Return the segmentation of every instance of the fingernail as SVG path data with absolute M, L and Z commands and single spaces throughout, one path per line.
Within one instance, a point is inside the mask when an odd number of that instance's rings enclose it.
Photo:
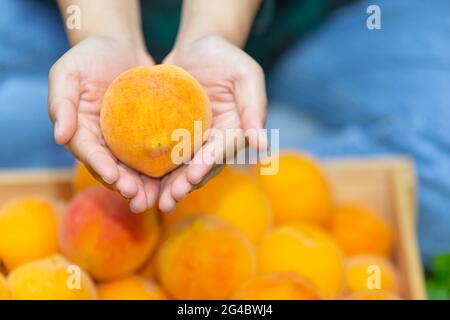
M 130 203 L 130 209 L 134 214 L 138 214 L 141 212 L 138 208 L 137 209 L 133 203 Z
M 189 176 L 189 182 L 194 185 L 196 185 L 200 183 L 202 179 L 202 178 L 201 174 L 199 174 L 195 172 L 194 173 L 190 173 Z
M 171 204 L 173 203 L 166 203 L 165 205 L 161 203 L 160 203 L 159 207 L 162 212 L 166 213 L 170 213 L 174 209 L 174 205 Z
M 60 134 L 60 128 L 59 128 L 60 126 L 58 121 L 55 122 L 54 131 L 54 135 L 55 141 L 58 141 L 58 138 Z
M 110 179 L 104 176 L 102 176 L 103 181 L 108 184 L 112 184 L 114 181 L 111 180 L 113 179 Z
M 120 193 L 122 196 L 123 197 L 126 199 L 129 199 L 129 197 L 125 195 L 121 190 Z

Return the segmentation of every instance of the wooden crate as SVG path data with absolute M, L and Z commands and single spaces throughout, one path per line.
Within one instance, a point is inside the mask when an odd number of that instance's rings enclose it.
M 335 159 L 324 161 L 323 166 L 330 180 L 337 203 L 348 202 L 357 202 L 369 205 L 386 218 L 393 228 L 394 232 L 394 248 L 393 259 L 398 266 L 401 278 L 402 296 L 408 299 L 426 299 L 424 275 L 416 238 L 416 183 L 413 163 L 408 158 L 394 158 L 364 159 Z
M 370 159 L 331 159 L 323 161 L 323 167 L 331 182 L 337 203 L 349 201 L 363 203 L 371 206 L 386 218 L 393 227 L 395 234 L 395 247 L 393 257 L 398 266 L 400 271 L 402 290 L 402 296 L 408 299 L 426 299 L 423 272 L 416 241 L 415 175 L 412 163 L 406 158 Z M 0 171 L 0 206 L 5 202 L 19 196 L 30 195 L 38 195 L 63 202 L 70 198 L 72 192 L 71 189 L 72 171 L 68 170 L 12 171 Z

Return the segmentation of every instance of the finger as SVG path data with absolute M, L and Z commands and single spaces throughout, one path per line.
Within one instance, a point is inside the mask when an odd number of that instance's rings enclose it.
M 170 190 L 171 188 L 171 195 L 174 200 L 179 201 L 186 197 L 189 192 L 193 190 L 193 185 L 189 182 L 187 178 L 186 171 L 183 172 L 183 173 L 179 175 L 171 185 Z
M 159 193 L 159 180 L 150 178 L 144 175 L 140 175 L 144 185 L 144 192 L 146 193 L 147 203 L 147 207 L 151 209 L 154 205 L 158 197 Z
M 59 144 L 66 144 L 72 138 L 76 131 L 77 123 L 77 111 L 79 100 L 79 82 L 77 73 L 73 71 L 71 66 L 63 57 L 52 67 L 49 73 L 48 106 L 48 111 L 50 118 L 55 125 L 54 132 L 55 142 Z
M 138 190 L 135 196 L 131 199 L 130 204 L 130 209 L 135 213 L 139 213 L 143 212 L 147 210 L 147 200 L 145 192 L 143 183 L 141 179 L 137 179 Z
M 187 194 L 193 189 L 193 185 L 188 181 L 187 174 L 187 169 L 190 167 L 185 165 L 172 174 L 174 178 L 173 178 L 169 186 L 172 198 L 177 202 L 181 200 L 186 197 Z
M 173 183 L 176 179 L 181 173 L 181 172 L 185 170 L 185 166 L 179 168 L 172 172 L 162 180 L 161 185 L 161 193 L 159 201 L 159 207 L 162 212 L 169 212 L 173 210 L 175 208 L 176 204 L 176 200 L 172 197 L 171 190 Z
M 132 169 L 121 163 L 119 163 L 118 166 L 120 174 L 120 178 L 115 185 L 122 195 L 130 199 L 130 208 L 134 213 L 138 213 L 143 212 L 148 209 L 147 202 L 147 198 L 146 193 L 144 188 L 144 184 L 140 174 L 136 171 Z M 123 182 L 121 185 L 121 180 L 125 180 L 128 185 L 125 186 Z M 127 192 L 134 195 L 131 196 L 127 196 Z M 124 189 L 123 187 L 128 188 L 130 189 Z
M 229 159 L 233 159 L 238 151 L 245 147 L 245 144 L 241 142 L 244 140 L 244 134 L 241 129 L 235 129 L 234 139 L 226 139 L 226 132 L 218 135 L 212 133 L 209 139 L 194 156 L 187 169 L 187 179 L 192 185 L 196 185 L 200 184 L 210 171 L 217 165 L 225 163 Z
M 218 148 L 215 143 L 218 140 L 213 140 L 205 143 L 196 153 L 191 161 L 188 165 L 186 171 L 186 177 L 188 182 L 192 185 L 199 184 L 204 177 L 212 168 L 215 163 L 223 163 L 223 153 L 216 157 L 216 148 Z
M 267 138 L 265 132 L 260 131 L 263 129 L 266 116 L 267 101 L 264 74 L 262 68 L 255 62 L 248 64 L 246 69 L 242 75 L 238 80 L 236 84 L 236 99 L 242 127 L 245 131 L 250 130 L 258 131 L 255 134 L 249 135 L 249 142 L 251 146 L 258 150 L 265 150 L 267 147 Z
M 171 195 L 171 192 L 169 186 L 168 186 L 163 189 L 163 190 L 160 197 L 159 203 L 159 207 L 161 211 L 167 213 L 173 211 L 176 205 L 176 202 Z
M 138 184 L 136 181 L 136 177 L 129 173 L 125 167 L 121 164 L 119 164 L 118 167 L 120 176 L 116 183 L 115 182 L 115 187 L 124 197 L 129 199 L 134 197 L 137 194 L 138 190 Z
M 107 148 L 106 148 L 100 144 L 98 138 L 86 128 L 80 127 L 67 146 L 74 156 L 90 167 L 108 184 L 113 184 L 120 178 L 119 170 L 116 161 Z

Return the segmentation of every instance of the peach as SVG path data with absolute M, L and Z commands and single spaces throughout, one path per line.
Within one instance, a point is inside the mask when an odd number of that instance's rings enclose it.
M 368 290 L 370 291 L 356 292 L 345 297 L 342 299 L 347 300 L 402 300 L 400 296 L 395 293 L 389 292 L 390 291 L 376 290 Z
M 205 216 L 204 217 L 188 218 L 180 222 L 180 229 L 173 232 L 163 244 L 159 252 L 157 264 L 158 277 L 165 290 L 176 299 L 227 299 L 247 280 L 254 275 L 255 267 L 255 255 L 253 246 L 239 231 L 225 221 L 215 217 Z
M 357 256 L 349 257 L 346 261 L 346 291 L 351 294 L 351 293 L 371 290 L 383 290 L 391 292 L 399 292 L 399 276 L 397 270 L 391 262 L 387 258 L 373 255 L 359 255 Z M 380 287 L 376 288 L 377 284 Z
M 138 276 L 133 275 L 127 277 L 98 284 L 98 298 L 101 300 L 166 300 L 167 298 L 165 294 L 159 286 L 152 282 Z
M 181 161 L 189 160 L 193 153 L 202 145 L 202 136 L 211 124 L 211 111 L 208 98 L 201 86 L 191 75 L 181 68 L 171 65 L 157 65 L 133 68 L 121 74 L 111 83 L 104 96 L 101 109 L 100 124 L 106 143 L 116 157 L 125 164 L 151 177 L 160 177 L 177 167 L 179 163 L 173 161 L 172 150 L 181 142 L 172 138 L 173 132 L 178 129 L 184 129 L 191 137 L 190 141 L 180 141 L 190 147 L 190 152 L 184 151 L 181 155 Z M 196 121 L 202 122 L 198 130 L 194 130 Z
M 96 185 L 101 185 L 102 183 L 96 179 L 86 167 L 83 163 L 77 161 L 74 167 L 74 171 L 73 188 L 74 193 L 77 193 L 91 186 Z
M 330 187 L 325 177 L 316 161 L 312 158 L 295 152 L 285 152 L 280 154 L 278 159 L 279 163 L 279 169 L 277 173 L 272 175 L 261 175 L 259 171 L 257 175 L 261 184 L 269 199 L 273 213 L 275 224 L 279 225 L 289 223 L 302 222 L 324 225 L 329 221 L 332 211 L 332 196 Z M 265 166 L 261 165 L 257 167 L 260 169 Z M 270 161 L 276 161 L 275 158 Z
M 338 246 L 326 232 L 314 225 L 302 224 L 293 224 L 291 225 L 281 226 L 268 233 L 261 243 L 258 249 L 258 270 L 260 274 L 265 274 L 275 272 L 295 272 L 308 280 L 317 286 L 324 298 L 335 298 L 340 295 L 344 284 L 344 264 L 342 254 Z
M 234 168 L 230 166 L 226 166 L 221 172 L 204 186 L 188 195 L 186 198 L 179 202 L 173 212 L 164 216 L 164 221 L 167 227 L 184 217 L 200 214 L 214 215 L 223 218 L 239 229 L 251 242 L 255 243 L 260 240 L 270 226 L 272 221 L 271 212 L 264 194 L 259 185 L 248 172 Z
M 2 274 L 0 274 L 0 300 L 9 300 L 10 298 L 10 293 L 6 280 Z
M 83 300 L 96 299 L 96 292 L 95 285 L 87 274 L 77 266 L 72 264 L 59 254 L 56 254 L 43 259 L 27 263 L 22 265 L 10 273 L 7 280 L 13 298 L 19 300 Z
M 336 209 L 330 224 L 329 229 L 331 234 L 335 239 L 343 251 L 347 256 L 362 254 L 373 254 L 383 256 L 390 256 L 392 250 L 393 234 L 391 226 L 377 213 L 368 207 L 356 204 L 343 204 Z
M 35 197 L 26 197 L 11 201 L 4 206 L 0 211 L 0 258 L 3 262 L 8 270 L 12 270 L 22 264 L 27 262 L 45 257 L 58 251 L 57 228 L 59 217 L 53 205 L 49 201 Z
M 312 283 L 295 273 L 283 272 L 278 273 L 272 273 L 265 275 L 254 277 L 243 286 L 238 292 L 234 294 L 233 299 L 242 300 L 318 300 L 322 298 L 318 290 Z
M 117 193 L 100 186 L 92 186 L 75 196 L 70 202 L 63 217 L 59 232 L 60 243 L 63 254 L 86 270 L 96 279 L 108 279 L 122 277 L 132 273 L 142 266 L 154 249 L 158 239 L 159 227 L 156 213 L 150 210 L 141 214 L 135 214 L 130 211 L 127 201 Z

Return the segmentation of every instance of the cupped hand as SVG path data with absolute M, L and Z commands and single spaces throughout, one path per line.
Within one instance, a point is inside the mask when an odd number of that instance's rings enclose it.
M 164 63 L 173 64 L 182 67 L 197 79 L 203 87 L 210 100 L 212 111 L 212 128 L 222 135 L 211 135 L 201 148 L 196 153 L 190 163 L 179 168 L 170 173 L 162 180 L 159 204 L 160 209 L 167 212 L 173 210 L 177 201 L 181 200 L 190 192 L 204 183 L 218 172 L 225 158 L 233 155 L 240 149 L 244 147 L 246 143 L 236 143 L 229 139 L 220 141 L 217 137 L 224 137 L 227 129 L 234 130 L 237 135 L 243 137 L 245 130 L 254 129 L 256 134 L 248 136 L 248 141 L 251 147 L 261 150 L 267 148 L 267 138 L 263 130 L 266 113 L 266 96 L 264 74 L 262 68 L 248 55 L 244 51 L 218 36 L 207 36 L 177 47 L 169 54 Z M 223 147 L 223 151 L 218 153 L 214 151 Z
M 119 74 L 128 69 L 136 66 L 153 64 L 151 57 L 142 49 L 138 49 L 130 44 L 104 37 L 90 37 L 80 42 L 64 54 L 52 67 L 49 74 L 49 115 L 54 124 L 55 141 L 59 144 L 64 144 L 73 155 L 85 164 L 108 184 L 119 191 L 122 195 L 130 200 L 130 209 L 135 212 L 141 212 L 153 206 L 158 197 L 159 191 L 159 181 L 145 176 L 129 168 L 115 158 L 107 147 L 101 133 L 99 121 L 102 97 L 109 85 Z

